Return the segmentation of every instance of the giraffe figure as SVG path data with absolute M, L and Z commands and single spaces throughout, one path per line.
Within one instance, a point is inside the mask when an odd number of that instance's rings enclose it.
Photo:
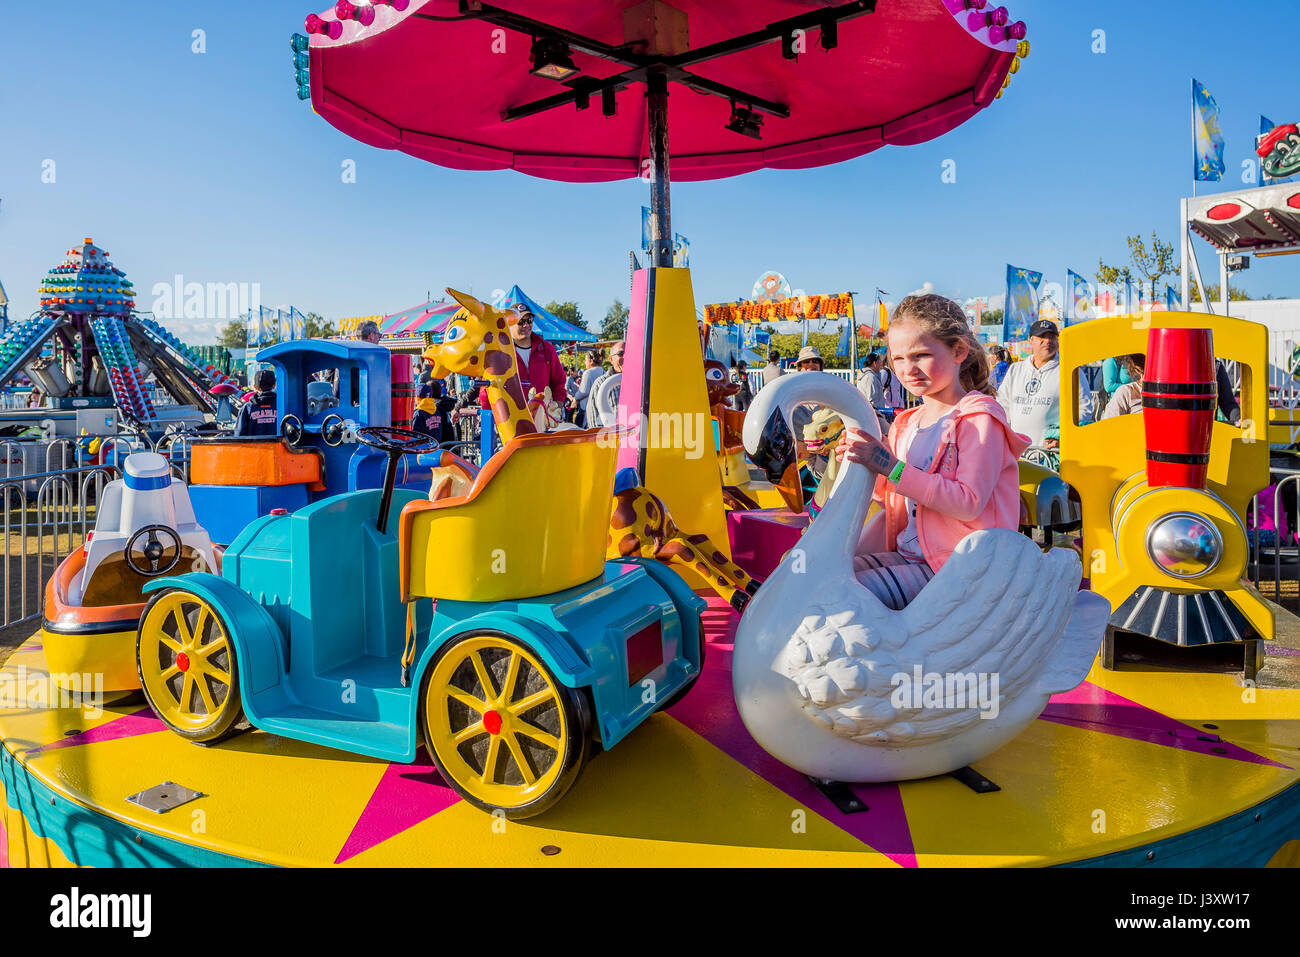
M 452 318 L 445 329 L 442 342 L 427 349 L 423 355 L 436 363 L 432 375 L 441 379 L 452 372 L 486 379 L 490 407 L 503 444 L 520 435 L 535 434 L 538 430 L 529 411 L 518 374 L 517 358 L 509 327 L 513 311 L 497 309 L 448 287 L 447 291 L 469 314 Z
M 761 584 L 732 561 L 704 535 L 687 535 L 677 528 L 663 501 L 647 489 L 639 486 L 616 493 L 614 497 L 607 551 L 607 557 L 634 557 L 653 558 L 670 565 L 677 564 L 693 569 L 708 583 L 709 587 L 740 613 Z
M 452 372 L 485 377 L 494 418 L 503 445 L 519 435 L 537 434 L 538 430 L 530 414 L 517 373 L 516 355 L 508 326 L 509 311 L 498 310 L 449 287 L 447 291 L 469 314 L 449 321 L 441 344 L 430 347 L 424 354 L 436 363 L 432 375 L 440 379 Z M 662 501 L 647 489 L 637 486 L 614 496 L 607 556 L 614 557 L 640 556 L 688 566 L 699 572 L 714 590 L 740 612 L 760 584 L 732 562 L 704 535 L 687 536 L 675 526 Z

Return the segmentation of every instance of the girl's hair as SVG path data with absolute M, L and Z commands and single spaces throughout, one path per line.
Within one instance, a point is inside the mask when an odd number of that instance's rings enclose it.
M 1131 354 L 1121 357 L 1120 363 L 1129 374 L 1132 381 L 1142 381 L 1144 377 L 1145 354 Z
M 952 348 L 959 342 L 966 342 L 968 353 L 959 370 L 960 383 L 964 389 L 994 396 L 996 392 L 989 379 L 989 366 L 984 352 L 969 325 L 964 312 L 956 302 L 935 294 L 907 296 L 896 307 L 890 319 L 890 327 L 909 322 L 918 323 L 925 332 Z

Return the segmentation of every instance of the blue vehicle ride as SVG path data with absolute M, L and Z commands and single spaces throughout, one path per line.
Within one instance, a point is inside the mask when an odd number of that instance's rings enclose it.
M 255 519 L 225 551 L 220 574 L 194 573 L 152 580 L 137 636 L 137 667 L 148 704 L 173 731 L 198 743 L 213 744 L 246 727 L 395 762 L 413 762 L 422 741 L 447 782 L 475 806 L 518 820 L 544 812 L 566 793 L 595 749 L 613 747 L 649 716 L 679 699 L 699 677 L 703 655 L 702 600 L 676 572 L 650 559 L 605 559 L 617 445 L 599 430 L 523 435 L 513 438 L 477 472 L 422 436 L 399 428 L 357 428 L 356 439 L 388 457 L 383 488 L 334 494 L 289 513 Z M 417 454 L 433 471 L 455 472 L 458 481 L 430 495 L 393 487 L 401 458 Z
M 252 521 L 277 509 L 293 512 L 313 502 L 348 491 L 380 488 L 386 467 L 385 454 L 357 440 L 359 427 L 388 427 L 395 424 L 392 418 L 396 400 L 392 377 L 393 355 L 383 346 L 352 340 L 308 339 L 281 343 L 259 351 L 257 363 L 269 365 L 275 373 L 278 435 L 258 437 L 224 435 L 193 440 L 190 493 L 197 517 L 216 542 L 229 543 Z M 431 471 L 412 455 L 401 458 L 396 486 L 409 489 L 428 489 Z

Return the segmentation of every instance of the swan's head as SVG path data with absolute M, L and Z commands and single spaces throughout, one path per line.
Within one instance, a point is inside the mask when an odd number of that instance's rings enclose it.
M 791 511 L 802 511 L 803 501 L 796 457 L 795 440 L 790 418 L 793 409 L 800 404 L 816 404 L 835 411 L 845 427 L 861 429 L 880 437 L 877 418 L 859 391 L 847 382 L 829 373 L 808 371 L 783 375 L 760 390 L 746 414 L 743 431 L 744 444 L 752 460 L 763 469 L 769 481 L 778 488 Z
M 830 373 L 809 371 L 783 375 L 762 388 L 755 397 L 746 415 L 743 433 L 745 447 L 755 462 L 761 464 L 757 458 L 764 443 L 775 448 L 783 428 L 793 447 L 793 435 L 789 418 L 795 406 L 813 404 L 838 413 L 844 427 L 858 429 L 880 438 L 878 419 L 860 392 L 846 381 Z

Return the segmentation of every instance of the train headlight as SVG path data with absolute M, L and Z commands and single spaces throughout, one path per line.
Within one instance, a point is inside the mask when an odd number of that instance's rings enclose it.
M 1152 525 L 1147 538 L 1148 554 L 1155 563 L 1172 576 L 1185 579 L 1203 577 L 1215 568 L 1224 552 L 1222 538 L 1214 523 L 1203 517 L 1188 513 L 1175 513 L 1160 518 Z

